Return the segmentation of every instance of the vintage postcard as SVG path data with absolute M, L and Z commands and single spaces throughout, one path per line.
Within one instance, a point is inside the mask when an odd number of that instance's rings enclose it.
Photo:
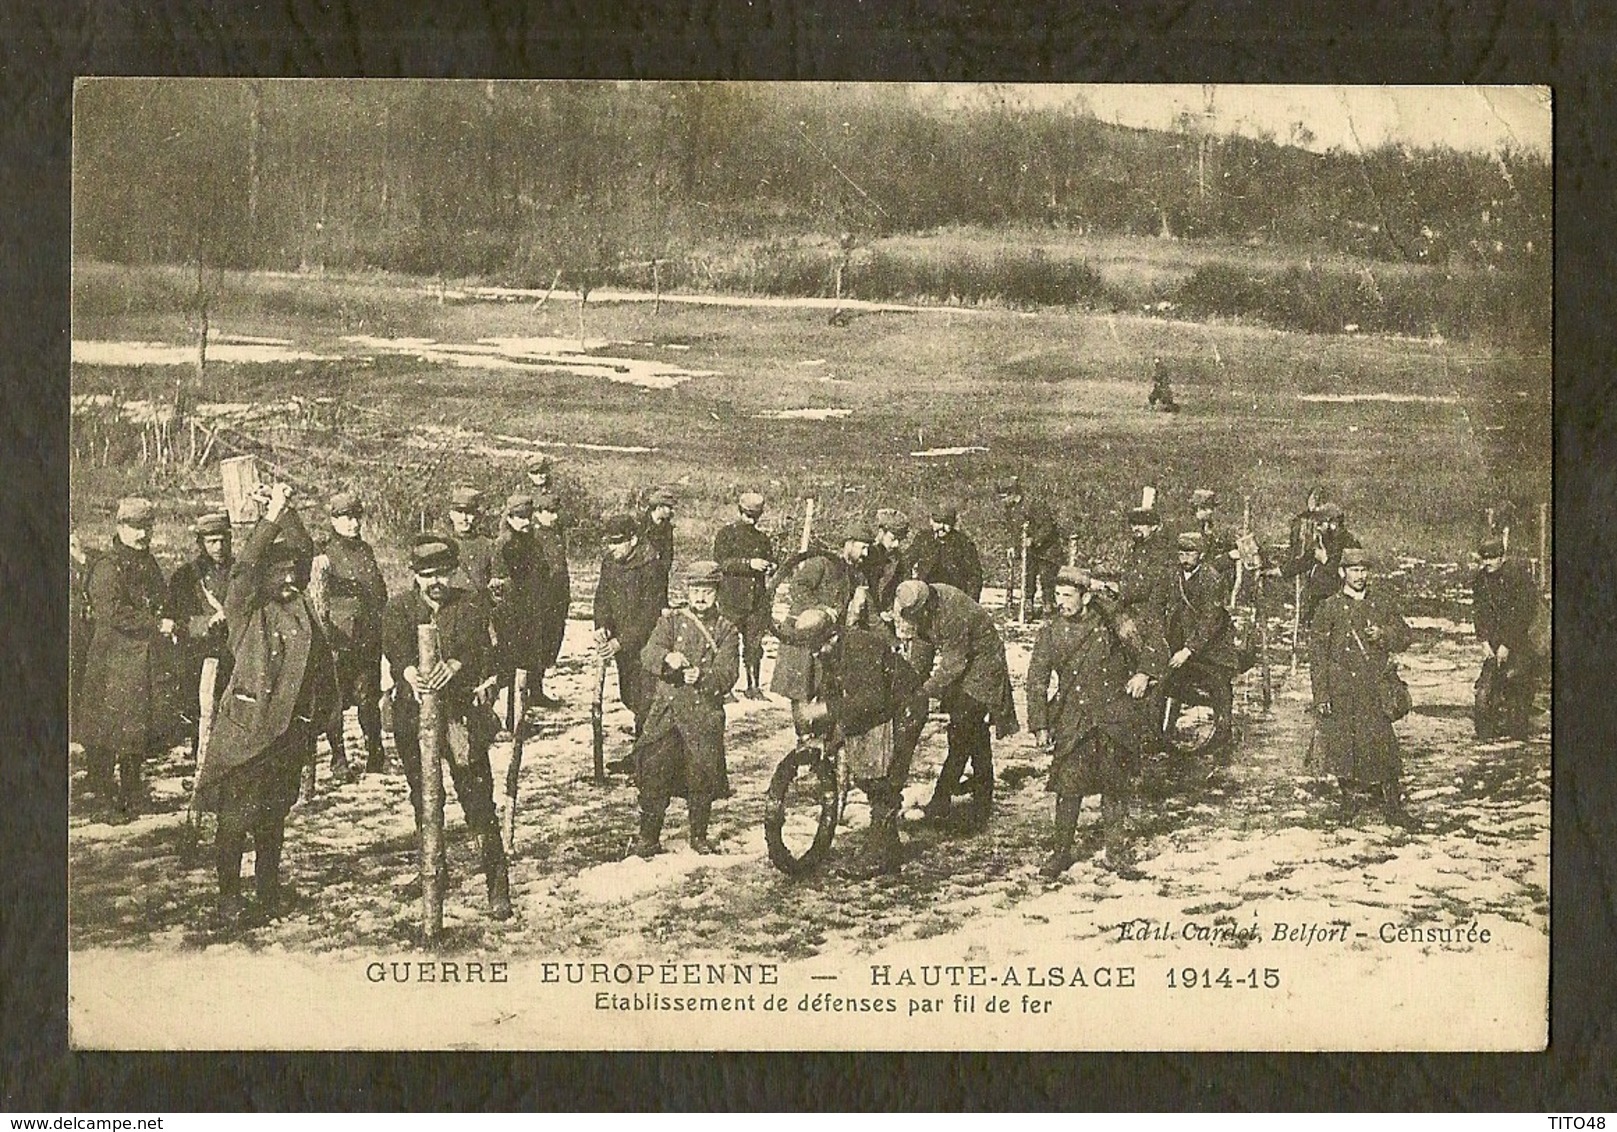
M 76 87 L 73 146 L 69 1024 L 77 1049 L 1539 1050 L 1547 1044 L 1550 892 L 1551 106 L 1547 88 L 91 80 Z

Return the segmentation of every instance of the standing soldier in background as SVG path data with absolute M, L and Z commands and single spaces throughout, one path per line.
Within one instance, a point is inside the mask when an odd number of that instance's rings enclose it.
M 459 547 L 460 568 L 476 592 L 486 594 L 493 571 L 493 552 L 494 540 L 480 530 L 483 514 L 483 493 L 476 488 L 464 486 L 452 490 L 448 511 L 451 533 Z
M 612 515 L 605 520 L 602 539 L 605 550 L 601 563 L 593 614 L 597 645 L 607 656 L 615 659 L 621 701 L 633 712 L 636 736 L 641 733 L 646 713 L 651 677 L 641 671 L 640 655 L 666 605 L 666 580 L 658 554 L 642 539 L 635 519 L 628 515 Z M 620 772 L 632 766 L 632 756 L 612 763 L 608 769 Z
M 876 540 L 871 546 L 865 561 L 865 571 L 870 589 L 871 606 L 876 615 L 890 615 L 898 584 L 915 576 L 916 564 L 913 553 L 907 542 L 911 530 L 909 518 L 900 510 L 883 508 L 878 510 L 876 516 Z
M 770 594 L 765 580 L 775 564 L 775 554 L 770 538 L 757 527 L 765 506 L 764 496 L 755 492 L 744 492 L 737 498 L 738 520 L 720 529 L 715 536 L 713 554 L 723 575 L 718 592 L 719 610 L 739 629 L 746 680 L 745 697 L 754 700 L 764 700 L 760 679 L 763 638 L 771 623 Z
M 314 547 L 297 513 L 289 504 L 292 489 L 279 483 L 265 493 L 265 512 L 235 561 L 225 604 L 233 672 L 212 727 L 207 758 L 198 772 L 196 794 L 199 807 L 217 812 L 216 859 L 220 920 L 229 926 L 243 916 L 240 869 L 248 835 L 252 835 L 255 853 L 256 921 L 267 921 L 280 913 L 284 896 L 279 876 L 286 817 L 297 799 L 302 769 L 313 756 L 317 731 L 324 726 L 338 703 L 333 654 L 316 611 L 306 596 Z
M 1537 654 L 1532 637 L 1533 624 L 1541 606 L 1537 586 L 1523 562 L 1506 558 L 1506 549 L 1500 537 L 1489 535 L 1479 544 L 1480 567 L 1473 579 L 1473 617 L 1477 636 L 1487 653 L 1479 683 L 1487 693 L 1477 723 L 1478 739 L 1490 739 L 1501 734 L 1519 740 L 1527 739 L 1535 687 L 1542 658 Z
M 487 608 L 482 594 L 453 585 L 459 554 L 453 541 L 436 535 L 421 535 L 410 549 L 411 588 L 392 597 L 386 609 L 383 646 L 393 671 L 401 674 L 392 691 L 396 746 L 405 771 L 419 837 L 423 819 L 419 694 L 425 691 L 438 692 L 446 725 L 445 759 L 467 826 L 477 836 L 491 918 L 503 921 L 511 916 L 507 862 L 493 799 L 493 780 L 487 751 L 499 725 L 491 709 L 497 677 L 490 652 Z M 418 625 L 434 624 L 439 628 L 440 658 L 436 671 L 419 672 Z
M 540 707 L 552 710 L 562 703 L 544 691 L 544 674 L 555 667 L 563 642 L 570 599 L 570 578 L 566 532 L 560 523 L 559 504 L 554 494 L 547 491 L 535 498 L 535 521 L 531 532 L 543 566 L 537 598 L 537 651 L 533 659 L 535 667 L 532 671 L 531 701 Z
M 1131 543 L 1119 577 L 1116 607 L 1119 618 L 1119 629 L 1127 643 L 1136 648 L 1153 648 L 1166 643 L 1165 617 L 1169 592 L 1175 571 L 1174 551 L 1161 533 L 1161 521 L 1153 507 L 1132 508 L 1128 514 Z
M 699 561 L 690 565 L 686 577 L 688 606 L 663 613 L 640 653 L 641 666 L 654 682 L 644 726 L 634 748 L 640 812 L 639 834 L 631 852 L 648 859 L 661 851 L 660 836 L 670 797 L 685 796 L 689 810 L 689 845 L 698 855 L 716 852 L 707 837 L 712 801 L 729 795 L 724 746 L 724 699 L 737 681 L 739 664 L 737 630 L 717 609 L 717 592 L 722 576 L 717 562 Z
M 1196 488 L 1191 497 L 1197 530 L 1205 541 L 1206 563 L 1223 578 L 1226 592 L 1225 601 L 1229 599 L 1228 591 L 1234 579 L 1235 562 L 1238 558 L 1236 537 L 1216 521 L 1217 493 L 1207 488 Z
M 1179 412 L 1179 405 L 1175 402 L 1168 369 L 1162 357 L 1158 355 L 1153 357 L 1152 385 L 1147 404 L 1149 410 L 1173 413 Z
M 168 596 L 162 572 L 149 547 L 155 510 L 150 500 L 132 496 L 118 502 L 115 535 L 108 550 L 93 563 L 87 587 L 94 628 L 85 660 L 80 717 L 75 738 L 86 751 L 87 789 L 114 809 L 111 821 L 124 822 L 137 815 L 143 802 L 142 765 L 147 756 L 164 748 L 171 730 L 168 651 L 172 648 L 176 626 L 167 609 Z
M 523 721 L 518 716 L 528 702 L 518 691 L 516 672 L 525 671 L 530 687 L 535 680 L 542 680 L 540 609 L 547 565 L 533 533 L 535 501 L 527 492 L 519 491 L 506 498 L 501 528 L 495 540 L 491 560 L 490 592 L 496 601 L 494 626 L 498 647 L 499 684 L 509 690 L 507 727 L 514 735 Z
M 1314 510 L 1310 522 L 1297 524 L 1297 539 L 1288 550 L 1288 559 L 1282 568 L 1282 577 L 1302 577 L 1302 603 L 1298 612 L 1302 625 L 1308 626 L 1320 603 L 1339 591 L 1341 556 L 1344 548 L 1360 546 L 1358 539 L 1345 528 L 1345 512 L 1337 503 L 1323 502 Z
M 1226 757 L 1232 740 L 1233 680 L 1239 666 L 1233 638 L 1233 626 L 1226 606 L 1227 594 L 1224 579 L 1204 562 L 1206 541 L 1200 532 L 1183 532 L 1177 539 L 1178 563 L 1173 586 L 1168 592 L 1165 619 L 1169 674 L 1167 695 L 1178 696 L 1176 685 L 1179 681 L 1194 683 L 1207 691 L 1214 716 L 1215 729 L 1210 742 L 1210 750 Z
M 381 621 L 387 600 L 386 586 L 373 550 L 360 534 L 363 507 L 356 494 L 341 492 L 333 495 L 328 504 L 332 535 L 327 539 L 314 563 L 310 594 L 334 653 L 338 684 L 337 704 L 325 726 L 331 752 L 331 775 L 340 782 L 352 780 L 344 740 L 343 716 L 348 706 L 355 705 L 366 748 L 365 772 L 380 773 L 385 769 L 385 753 L 382 742 L 380 704 Z
M 958 590 L 975 602 L 980 600 L 983 581 L 982 565 L 977 546 L 958 526 L 958 507 L 952 503 L 944 503 L 933 508 L 931 515 L 931 532 L 917 537 L 913 552 L 917 563 L 915 576 L 923 581 L 948 585 Z
M 1311 634 L 1311 679 L 1317 725 L 1318 750 L 1325 770 L 1337 777 L 1347 810 L 1361 793 L 1374 792 L 1392 816 L 1400 814 L 1401 758 L 1385 695 L 1391 655 L 1407 648 L 1413 637 L 1402 616 L 1368 591 L 1369 556 L 1362 548 L 1352 547 L 1340 551 L 1340 592 L 1323 600 L 1315 611 Z
M 673 517 L 677 499 L 669 487 L 659 487 L 652 492 L 649 498 L 642 534 L 643 539 L 657 556 L 661 564 L 661 579 L 662 607 L 666 609 L 669 605 L 668 593 L 675 553 Z
M 1018 540 L 1022 539 L 1024 526 L 1028 543 L 1019 583 L 1023 587 L 1029 618 L 1049 614 L 1054 610 L 1054 588 L 1056 576 L 1065 559 L 1064 539 L 1047 505 L 1037 500 L 1025 504 L 1019 477 L 1012 477 L 999 485 L 999 494 L 1005 505 L 1013 537 Z M 1034 604 L 1035 582 L 1038 590 L 1039 602 Z
M 999 739 L 1007 738 L 1018 730 L 1004 644 L 990 614 L 961 591 L 949 585 L 912 580 L 899 585 L 894 610 L 901 638 L 911 632 L 935 650 L 929 674 L 916 694 L 938 699 L 948 715 L 948 751 L 932 795 L 925 807 L 926 816 L 938 821 L 950 817 L 955 793 L 970 793 L 974 802 L 964 829 L 975 832 L 987 825 L 995 786 L 990 726 Z M 969 783 L 961 781 L 968 763 L 973 773 Z
M 552 481 L 553 462 L 551 457 L 542 453 L 535 453 L 528 456 L 525 463 L 527 486 L 521 489 L 524 493 L 535 497 L 542 493 L 555 491 Z
M 788 614 L 785 624 L 775 626 L 779 642 L 770 691 L 791 700 L 794 725 L 802 735 L 805 726 L 804 705 L 820 697 L 823 672 L 817 648 L 793 643 L 791 625 L 808 609 L 823 609 L 832 624 L 840 627 L 850 622 L 850 606 L 868 603 L 869 595 L 862 566 L 874 537 L 867 523 L 854 518 L 844 527 L 840 552 L 818 549 L 799 559 L 783 579 L 789 587 Z
M 176 569 L 169 581 L 169 610 L 183 634 L 185 661 L 182 674 L 182 690 L 187 697 L 181 707 L 192 725 L 192 750 L 197 754 L 203 715 L 216 704 L 228 681 L 231 665 L 225 604 L 233 562 L 231 521 L 225 513 L 207 513 L 198 519 L 194 528 L 199 553 Z M 212 692 L 214 704 L 201 704 L 201 679 L 205 663 L 210 657 L 218 660 Z
M 1046 789 L 1057 794 L 1052 854 L 1040 870 L 1048 877 L 1058 877 L 1075 863 L 1074 839 L 1084 795 L 1101 794 L 1107 867 L 1126 875 L 1132 871 L 1133 859 L 1127 835 L 1128 810 L 1143 751 L 1152 747 L 1155 721 L 1147 696 L 1152 671 L 1162 672 L 1163 655 L 1143 655 L 1121 640 L 1104 599 L 1095 595 L 1088 572 L 1078 567 L 1061 567 L 1057 577 L 1055 595 L 1057 613 L 1038 630 L 1030 659 L 1027 684 L 1029 725 L 1039 746 L 1054 752 Z M 1055 697 L 1048 696 L 1051 674 L 1058 678 Z

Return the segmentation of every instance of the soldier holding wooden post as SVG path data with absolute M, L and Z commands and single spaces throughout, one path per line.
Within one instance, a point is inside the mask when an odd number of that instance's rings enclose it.
M 181 708 L 192 726 L 193 752 L 200 755 L 200 733 L 203 718 L 211 714 L 229 679 L 231 664 L 224 602 L 233 563 L 231 522 L 228 514 L 211 512 L 200 516 L 193 528 L 198 550 L 194 557 L 177 568 L 169 579 L 169 608 L 182 634 L 184 657 L 183 689 L 188 698 Z M 194 692 L 195 702 L 188 700 Z

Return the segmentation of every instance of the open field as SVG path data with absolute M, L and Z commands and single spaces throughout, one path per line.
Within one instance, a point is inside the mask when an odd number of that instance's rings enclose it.
M 681 483 L 680 558 L 705 550 L 736 489 L 758 485 L 786 526 L 803 495 L 817 494 L 825 523 L 890 504 L 922 511 L 940 495 L 960 499 L 966 525 L 990 556 L 1010 543 L 991 493 L 994 479 L 1015 472 L 1049 498 L 1090 556 L 1122 533 L 1118 516 L 1144 483 L 1156 483 L 1171 523 L 1186 515 L 1191 487 L 1218 488 L 1233 519 L 1248 494 L 1261 538 L 1278 541 L 1310 482 L 1324 481 L 1348 509 L 1351 527 L 1380 554 L 1462 561 L 1486 507 L 1514 508 L 1520 536 L 1536 534 L 1536 504 L 1549 498 L 1550 360 L 1455 343 L 1362 335 L 1307 335 L 1250 326 L 1117 314 L 940 309 L 917 313 L 851 312 L 848 326 L 828 325 L 824 310 L 770 307 L 590 302 L 584 317 L 593 356 L 702 374 L 654 388 L 569 369 L 564 363 L 440 355 L 500 339 L 577 339 L 574 302 L 438 302 L 428 285 L 392 278 L 346 281 L 230 275 L 212 314 L 213 335 L 274 339 L 326 360 L 210 365 L 206 390 L 183 365 L 75 365 L 72 392 L 168 402 L 179 379 L 192 401 L 209 403 L 306 402 L 302 416 L 220 435 L 277 450 L 282 464 L 313 490 L 356 487 L 376 504 L 402 492 L 439 490 L 467 478 L 501 492 L 520 478 L 520 456 L 536 444 L 616 446 L 631 452 L 555 447 L 573 519 L 586 536 L 595 517 L 657 482 Z M 77 273 L 75 341 L 190 342 L 183 273 L 87 266 Z M 154 490 L 179 524 L 218 491 L 214 469 L 160 469 L 92 444 L 81 416 L 73 481 L 75 524 L 93 526 L 116 494 L 138 487 Z M 1168 361 L 1185 411 L 1173 417 L 1143 411 L 1153 354 Z M 405 526 L 426 498 L 377 509 Z M 955 447 L 987 450 L 931 459 L 910 453 Z M 158 530 L 160 546 L 184 548 L 177 526 Z

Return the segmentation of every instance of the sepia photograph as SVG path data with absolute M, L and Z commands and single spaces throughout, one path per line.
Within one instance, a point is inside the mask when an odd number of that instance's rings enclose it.
M 67 887 L 70 1043 L 77 1049 L 1536 1051 L 1549 1041 L 1552 487 L 1552 104 L 1548 87 L 80 78 L 73 103 Z

